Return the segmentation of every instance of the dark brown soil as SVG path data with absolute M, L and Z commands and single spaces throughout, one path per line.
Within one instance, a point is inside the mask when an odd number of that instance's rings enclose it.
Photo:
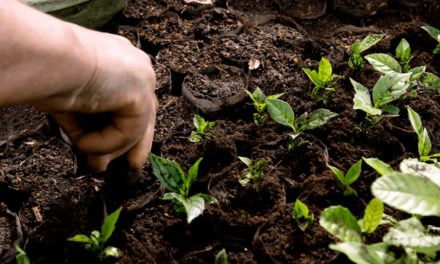
M 153 152 L 177 161 L 186 169 L 200 157 L 204 157 L 194 191 L 208 193 L 216 197 L 220 203 L 209 206 L 203 215 L 188 226 L 183 216 L 174 212 L 171 203 L 160 199 L 164 191 L 152 175 L 148 164 L 144 169 L 144 179 L 129 189 L 116 188 L 105 181 L 108 175 L 130 175 L 116 163 L 112 165 L 112 171 L 99 175 L 90 175 L 75 154 L 58 136 L 57 127 L 42 114 L 26 106 L 0 108 L 0 193 L 0 260 L 17 240 L 25 247 L 33 263 L 96 263 L 95 259 L 80 247 L 65 240 L 72 235 L 98 229 L 105 213 L 121 205 L 125 207 L 114 235 L 108 243 L 123 250 L 123 258 L 108 263 L 212 263 L 217 252 L 226 247 L 230 263 L 349 263 L 345 257 L 330 250 L 327 245 L 334 241 L 315 221 L 306 232 L 300 230 L 291 215 L 293 202 L 298 198 L 308 204 L 316 219 L 325 207 L 337 204 L 347 206 L 359 217 L 371 197 L 370 186 L 377 175 L 365 165 L 361 177 L 353 186 L 359 193 L 359 198 L 344 197 L 326 163 L 346 169 L 362 157 L 378 157 L 396 167 L 403 158 L 417 156 L 417 139 L 410 126 L 404 107 L 409 104 L 420 114 L 430 134 L 434 151 L 440 151 L 440 102 L 437 91 L 419 90 L 417 97 L 398 101 L 401 117 L 384 119 L 374 127 L 359 130 L 365 114 L 352 109 L 353 90 L 349 77 L 371 88 L 380 76 L 367 65 L 364 72 L 353 72 L 346 64 L 351 43 L 371 33 L 383 32 L 386 38 L 370 52 L 392 52 L 403 36 L 409 41 L 415 56 L 411 66 L 426 65 L 429 72 L 440 74 L 440 58 L 430 55 L 436 43 L 419 27 L 425 23 L 440 26 L 438 1 L 387 0 L 336 0 L 332 1 L 298 0 L 218 0 L 214 6 L 188 5 L 180 0 L 127 0 L 124 10 L 107 29 L 131 39 L 132 43 L 152 55 L 158 80 L 157 92 L 160 102 Z M 289 102 L 297 114 L 323 107 L 340 114 L 326 125 L 301 135 L 299 139 L 310 142 L 290 153 L 287 148 L 289 130 L 271 121 L 260 127 L 252 123 L 253 105 L 243 93 L 245 88 L 252 90 L 259 86 L 266 94 L 285 93 L 282 99 Z M 300 68 L 317 66 L 322 55 L 333 63 L 335 73 L 342 76 L 328 104 L 313 101 L 310 96 L 312 85 Z M 265 168 L 267 179 L 258 193 L 243 188 L 238 182 L 244 168 L 237 155 L 270 161 Z M 187 138 L 193 129 L 192 118 L 196 112 L 217 123 L 208 140 L 192 144 Z M 18 216 L 20 231 L 11 212 Z

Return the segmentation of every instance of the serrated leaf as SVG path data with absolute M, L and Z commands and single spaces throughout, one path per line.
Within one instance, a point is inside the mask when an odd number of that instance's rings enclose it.
M 380 224 L 381 224 L 382 218 L 384 211 L 384 206 L 381 200 L 377 199 L 378 198 L 373 198 L 369 203 L 365 209 L 364 215 L 362 223 L 362 231 L 366 233 L 373 233 Z
M 409 79 L 410 75 L 409 73 L 405 74 L 399 74 L 391 73 L 380 77 L 373 88 L 372 96 L 374 104 L 374 107 L 381 107 L 389 103 L 398 99 L 407 92 L 407 90 L 409 87 Z
M 122 210 L 122 207 L 120 207 L 112 213 L 106 216 L 101 227 L 101 230 L 99 239 L 101 243 L 101 244 L 105 244 L 107 241 L 112 235 L 116 227 L 116 224 L 118 220 L 120 214 Z
M 331 244 L 330 247 L 333 250 L 338 251 L 345 254 L 353 263 L 360 264 L 383 264 L 394 263 L 394 257 L 388 254 L 387 251 L 388 245 L 385 243 L 379 243 L 371 245 L 366 245 L 360 242 L 342 242 L 344 243 Z
M 357 110 L 361 110 L 369 114 L 370 115 L 381 115 L 382 111 L 379 109 L 372 106 L 371 97 L 369 92 L 367 88 L 366 87 L 350 78 L 350 80 L 353 86 L 355 91 L 355 95 L 353 100 L 354 104 L 353 109 Z
M 422 162 L 421 162 L 416 159 L 406 159 L 401 162 L 400 167 L 401 172 L 404 173 L 415 174 L 426 178 L 430 180 L 435 184 L 440 187 L 440 168 L 436 167 L 435 165 Z
M 190 168 L 184 182 L 185 182 L 185 188 L 186 194 L 187 194 L 193 182 L 194 182 L 198 175 L 198 172 L 200 163 L 203 159 L 204 158 L 199 158 Z
M 359 53 L 361 53 L 369 49 L 373 46 L 375 45 L 382 40 L 383 36 L 382 34 L 371 34 L 367 36 L 360 42 L 359 47 Z
M 419 80 L 423 83 L 422 84 L 430 88 L 436 89 L 440 89 L 440 77 L 439 77 L 432 73 L 427 72 L 423 73 Z
M 348 186 L 355 182 L 359 177 L 361 173 L 362 165 L 362 159 L 361 159 L 354 164 L 353 164 L 347 172 L 342 183 L 346 186 Z
M 394 58 L 387 54 L 381 53 L 376 53 L 374 54 L 370 54 L 365 56 L 365 59 L 372 65 L 374 69 L 384 74 L 393 73 L 401 73 L 402 69 L 398 61 L 394 59 Z
M 348 241 L 361 242 L 361 229 L 356 220 L 356 219 L 347 208 L 337 205 L 339 206 L 332 206 L 325 209 L 321 214 L 320 220 L 319 222 L 321 226 L 334 236 L 340 240 L 346 242 Z
M 289 104 L 279 99 L 268 99 L 267 102 L 268 111 L 272 119 L 278 123 L 282 125 L 290 127 L 295 131 L 296 129 L 294 122 L 294 118 L 295 118 L 293 110 Z
M 317 71 L 304 68 L 303 69 L 303 70 L 306 74 L 310 80 L 315 86 L 322 87 L 324 85 L 320 78 L 319 73 Z
M 334 174 L 338 180 L 338 181 L 342 183 L 344 181 L 345 173 L 345 172 L 341 170 L 336 167 L 329 165 L 327 165 L 328 169 L 329 167 L 330 169 Z
M 402 38 L 397 47 L 396 48 L 396 56 L 400 61 L 405 62 L 409 60 L 411 55 L 411 50 L 410 45 L 406 39 Z
M 390 173 L 394 171 L 392 167 L 388 164 L 384 162 L 377 158 L 363 158 L 364 162 L 371 167 L 377 172 L 381 175 L 384 175 Z
M 166 190 L 178 193 L 180 190 L 180 186 L 182 186 L 185 175 L 180 165 L 173 161 L 163 158 L 151 153 L 150 156 L 150 160 L 152 165 L 153 173 L 159 180 Z
M 329 120 L 337 116 L 338 116 L 338 114 L 331 111 L 330 110 L 321 108 L 316 110 L 309 114 L 305 116 L 304 120 L 302 120 L 298 119 L 299 126 L 304 130 L 312 130 L 327 123 Z
M 372 193 L 378 198 L 388 205 L 411 214 L 418 214 L 424 216 L 440 216 L 440 187 L 438 186 L 428 179 L 419 176 L 415 174 L 396 172 L 392 172 L 375 180 L 375 181 L 372 185 Z
M 223 249 L 216 254 L 215 260 L 215 264 L 228 264 L 231 262 L 229 262 L 227 254 L 226 249 L 223 248 Z
M 327 59 L 324 57 L 322 57 L 319 64 L 319 70 L 318 72 L 319 78 L 323 84 L 324 84 L 330 81 L 332 77 L 332 66 L 328 59 Z

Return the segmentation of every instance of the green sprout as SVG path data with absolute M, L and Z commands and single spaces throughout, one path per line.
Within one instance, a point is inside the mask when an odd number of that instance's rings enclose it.
M 374 86 L 372 92 L 372 97 L 368 89 L 368 88 L 350 78 L 350 79 L 355 91 L 355 95 L 353 100 L 354 104 L 353 109 L 365 111 L 366 115 L 366 120 L 369 125 L 374 125 L 380 121 L 383 113 L 387 113 L 390 116 L 398 116 L 400 111 L 399 108 L 391 104 L 390 103 L 399 99 L 406 93 L 410 85 L 410 73 L 402 74 L 388 73 L 387 75 L 381 76 Z
M 383 36 L 384 35 L 378 34 L 372 34 L 367 36 L 361 41 L 358 40 L 352 44 L 351 49 L 351 55 L 348 62 L 349 67 L 354 70 L 362 70 L 364 67 L 364 60 L 360 54 L 366 51 L 375 45 L 382 40 Z
M 210 136 L 210 134 L 208 130 L 212 129 L 215 125 L 215 122 L 206 121 L 204 118 L 199 115 L 195 115 L 193 119 L 193 123 L 196 130 L 197 131 L 192 131 L 190 136 L 188 137 L 189 141 L 194 142 L 194 143 L 199 142 Z
M 108 215 L 104 218 L 102 226 L 100 231 L 96 230 L 93 230 L 90 235 L 78 234 L 72 237 L 68 238 L 68 241 L 80 243 L 84 244 L 85 249 L 97 254 L 99 260 L 102 261 L 108 257 L 112 257 L 117 258 L 121 256 L 121 253 L 119 249 L 115 247 L 106 247 L 106 243 L 113 233 L 116 227 L 117 222 L 122 209 L 122 206 L 114 212 Z
M 339 115 L 327 109 L 318 109 L 310 113 L 304 113 L 297 118 L 295 118 L 295 114 L 292 108 L 288 103 L 283 101 L 279 99 L 268 99 L 267 102 L 268 111 L 272 119 L 276 122 L 284 126 L 290 127 L 293 132 L 290 136 L 292 140 L 296 139 L 301 133 L 307 130 L 312 130 L 325 124 L 331 119 Z
M 362 159 L 352 165 L 346 173 L 336 167 L 327 164 L 327 167 L 333 172 L 337 179 L 339 184 L 343 189 L 343 195 L 348 196 L 352 195 L 357 196 L 357 191 L 350 186 L 351 185 L 359 178 L 362 168 Z
M 203 158 L 198 159 L 190 168 L 187 174 L 185 174 L 180 165 L 175 162 L 150 153 L 150 158 L 153 170 L 153 173 L 159 180 L 168 192 L 164 194 L 163 199 L 173 201 L 175 211 L 179 213 L 186 213 L 187 217 L 187 223 L 191 223 L 194 219 L 202 214 L 205 208 L 205 204 L 210 204 L 215 203 L 218 201 L 212 196 L 200 193 L 190 196 L 189 195 L 190 189 L 198 175 L 199 165 Z
M 25 251 L 17 244 L 15 245 L 16 253 L 16 264 L 30 264 L 30 261 Z
M 253 118 L 254 122 L 257 126 L 263 125 L 266 121 L 268 117 L 268 115 L 266 111 L 267 107 L 267 99 L 277 99 L 284 95 L 284 93 L 266 96 L 261 89 L 257 87 L 252 94 L 249 90 L 245 90 L 249 97 L 250 97 L 257 112 L 253 114 Z
M 411 125 L 413 129 L 416 133 L 418 137 L 418 149 L 419 157 L 421 161 L 426 162 L 430 161 L 440 165 L 437 158 L 440 158 L 440 153 L 432 154 L 431 155 L 432 145 L 427 129 L 423 125 L 420 115 L 409 106 L 407 106 L 408 115 Z
M 422 26 L 422 30 L 423 29 L 433 38 L 438 42 L 434 50 L 433 49 L 433 54 L 440 54 L 440 30 L 434 27 L 428 25 L 426 26 Z
M 259 160 L 255 162 L 250 159 L 246 157 L 239 157 L 241 156 L 237 157 L 248 167 L 244 170 L 244 177 L 238 181 L 244 187 L 249 187 L 257 191 L 259 191 L 264 180 L 266 176 L 263 171 L 263 167 L 268 163 L 266 160 Z
M 297 222 L 299 228 L 303 231 L 305 231 L 310 224 L 314 222 L 314 216 L 310 211 L 307 205 L 298 199 L 297 198 L 294 204 L 292 215 L 293 219 Z
M 306 74 L 310 80 L 315 86 L 312 91 L 311 95 L 313 100 L 322 101 L 325 103 L 328 102 L 330 96 L 335 90 L 334 86 L 339 76 L 332 73 L 332 66 L 330 62 L 324 57 L 322 57 L 318 67 L 318 71 L 309 69 L 304 67 L 303 70 Z
M 226 249 L 223 248 L 223 249 L 216 254 L 215 261 L 214 263 L 217 264 L 228 264 L 230 263 L 228 259 L 228 255 L 227 254 Z

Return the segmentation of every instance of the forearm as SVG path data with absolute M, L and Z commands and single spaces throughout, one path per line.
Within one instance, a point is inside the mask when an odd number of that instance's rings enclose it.
M 94 53 L 83 44 L 72 29 L 72 25 L 37 11 L 15 0 L 0 0 L 0 106 L 35 101 L 57 94 L 70 92 L 75 89 L 79 89 L 92 77 L 94 66 Z

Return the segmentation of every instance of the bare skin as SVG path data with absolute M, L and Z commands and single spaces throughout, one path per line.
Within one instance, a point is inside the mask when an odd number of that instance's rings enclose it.
M 98 172 L 105 170 L 111 160 L 125 154 L 131 168 L 138 169 L 142 167 L 146 160 L 150 151 L 153 137 L 157 103 L 154 91 L 155 85 L 155 76 L 149 57 L 144 53 L 131 45 L 128 40 L 119 36 L 89 30 L 57 19 L 34 10 L 15 0 L 1 0 L 0 5 L 0 52 L 0 106 L 4 106 L 23 103 L 30 103 L 50 114 L 63 129 L 74 145 L 85 155 L 92 170 Z M 80 125 L 79 116 L 98 113 L 108 113 L 111 118 L 100 131 L 93 131 Z

